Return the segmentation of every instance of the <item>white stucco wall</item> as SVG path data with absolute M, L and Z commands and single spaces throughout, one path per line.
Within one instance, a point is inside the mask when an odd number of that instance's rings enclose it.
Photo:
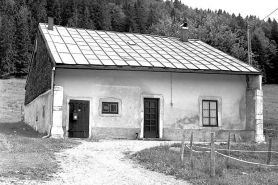
M 92 70 L 57 69 L 55 76 L 55 85 L 64 87 L 63 114 L 63 126 L 66 127 L 68 114 L 67 103 L 68 99 L 82 99 L 90 101 L 90 124 L 91 128 L 96 127 L 119 128 L 140 128 L 142 121 L 141 95 L 161 95 L 163 98 L 163 111 L 162 119 L 164 128 L 207 129 L 200 125 L 200 118 L 199 101 L 200 97 L 211 97 L 220 99 L 222 103 L 221 120 L 221 127 L 216 129 L 230 130 L 244 130 L 246 127 L 246 77 L 242 75 L 198 74 L 194 73 L 179 73 L 159 72 L 133 71 Z M 109 117 L 101 116 L 99 113 L 100 104 L 99 103 L 101 98 L 116 98 L 122 100 L 122 112 L 121 116 Z
M 51 101 L 50 103 L 51 97 L 51 93 L 49 89 L 48 91 L 42 94 L 35 99 L 27 105 L 24 108 L 24 121 L 33 128 L 37 131 L 41 133 L 48 133 L 50 128 L 51 123 L 50 118 L 51 118 L 50 111 Z

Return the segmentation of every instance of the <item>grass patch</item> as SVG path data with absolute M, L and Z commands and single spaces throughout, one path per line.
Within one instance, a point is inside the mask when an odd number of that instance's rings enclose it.
M 264 105 L 263 109 L 264 127 L 265 131 L 264 129 L 265 136 L 266 135 L 270 137 L 278 138 L 278 85 L 273 84 L 271 85 L 263 85 L 264 97 L 263 103 Z
M 55 157 L 54 153 L 62 150 L 63 149 L 70 148 L 76 146 L 79 142 L 74 140 L 66 139 L 54 139 L 50 138 L 42 139 L 43 135 L 36 132 L 29 126 L 22 122 L 18 122 L 16 123 L 0 123 L 0 176 L 4 177 L 15 178 L 24 180 L 28 179 L 33 180 L 42 180 L 46 181 L 50 179 L 55 172 L 59 169 L 59 164 L 55 161 Z
M 264 120 L 274 120 L 278 121 L 278 116 L 277 118 L 278 112 L 278 85 L 276 84 L 277 85 L 271 84 L 273 85 L 267 84 L 269 85 L 263 85 L 263 94 L 264 92 L 263 98 L 263 102 L 264 106 L 263 108 Z M 275 123 L 278 124 L 278 122 Z
M 131 158 L 148 169 L 169 175 L 172 175 L 180 179 L 186 180 L 194 184 L 232 185 L 243 185 L 250 184 L 254 185 L 259 184 L 277 185 L 278 167 L 266 167 L 248 164 L 232 160 L 230 160 L 228 168 L 226 165 L 226 158 L 216 154 L 216 176 L 213 178 L 210 177 L 210 153 L 194 153 L 194 169 L 191 171 L 189 157 L 189 150 L 185 148 L 185 162 L 182 166 L 179 152 L 177 152 L 170 150 L 170 146 L 159 146 L 143 150 L 132 155 Z M 266 153 L 247 153 L 231 152 L 232 156 L 245 160 L 261 163 L 265 163 L 267 155 Z M 267 144 L 237 144 L 232 146 L 232 149 L 245 150 L 267 150 Z M 278 164 L 278 154 L 272 154 L 271 164 Z M 278 147 L 278 140 L 273 141 L 273 150 L 277 151 Z M 217 145 L 217 148 L 225 148 L 228 146 L 222 145 Z M 194 148 L 197 150 L 202 150 L 200 149 Z M 178 144 L 174 146 L 180 145 Z

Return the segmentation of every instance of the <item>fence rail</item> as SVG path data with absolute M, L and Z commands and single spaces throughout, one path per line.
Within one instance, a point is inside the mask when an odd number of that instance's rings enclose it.
M 222 149 L 216 149 L 219 151 L 228 151 L 229 150 L 231 152 L 235 152 L 250 153 L 269 153 L 267 152 L 276 153 L 278 154 L 278 152 L 276 151 L 259 151 L 245 150 L 236 150 Z M 196 146 L 196 145 L 193 147 L 205 149 L 209 149 L 210 151 L 210 148 L 208 147 L 204 147 Z
M 272 139 L 270 138 L 269 140 L 268 151 L 261 151 L 241 150 L 231 150 L 230 147 L 230 132 L 229 134 L 227 143 L 228 145 L 227 149 L 217 149 L 215 148 L 214 139 L 214 133 L 211 133 L 211 139 L 210 146 L 212 147 L 204 147 L 193 145 L 193 132 L 191 132 L 190 143 L 188 147 L 185 143 L 185 136 L 184 134 L 182 139 L 181 146 L 181 156 L 182 164 L 184 164 L 184 150 L 186 146 L 189 149 L 190 153 L 190 166 L 193 170 L 194 166 L 193 159 L 193 152 L 196 153 L 210 153 L 210 174 L 212 177 L 215 176 L 215 162 L 216 154 L 226 157 L 226 165 L 228 165 L 230 159 L 249 164 L 258 165 L 268 167 L 278 167 L 278 164 L 270 164 L 271 158 L 271 154 L 273 153 L 278 154 L 278 152 L 276 151 L 272 151 Z M 254 153 L 267 153 L 267 159 L 266 164 L 253 162 L 248 161 L 230 156 L 230 152 Z M 193 147 L 207 150 L 203 151 L 194 150 Z M 227 155 L 224 154 L 219 151 L 225 151 Z

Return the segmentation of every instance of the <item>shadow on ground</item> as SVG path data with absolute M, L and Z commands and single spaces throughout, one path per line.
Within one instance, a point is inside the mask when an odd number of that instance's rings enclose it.
M 23 122 L 4 123 L 2 123 L 0 122 L 0 134 L 11 135 L 15 135 L 24 137 L 35 138 L 39 138 L 43 137 L 43 134 L 36 132 L 32 127 L 28 125 Z

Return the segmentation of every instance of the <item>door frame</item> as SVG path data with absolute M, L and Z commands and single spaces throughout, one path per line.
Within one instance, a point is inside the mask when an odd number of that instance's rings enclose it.
M 163 138 L 163 126 L 164 108 L 164 102 L 163 95 L 158 95 L 160 94 L 154 95 L 146 94 L 142 94 L 141 97 L 140 109 L 141 115 L 141 126 L 140 135 L 139 137 L 143 139 L 144 137 L 144 99 L 158 99 L 158 112 L 159 116 L 158 119 L 159 125 L 158 123 L 159 131 L 159 137 L 157 138 Z
M 91 122 L 93 114 L 92 107 L 93 109 L 93 98 L 89 97 L 81 97 L 67 96 L 66 101 L 67 102 L 66 105 L 66 129 L 65 134 L 66 132 L 65 136 L 68 137 L 69 123 L 69 104 L 70 100 L 80 100 L 89 101 L 89 134 L 88 138 L 91 138 L 91 134 L 92 122 Z

